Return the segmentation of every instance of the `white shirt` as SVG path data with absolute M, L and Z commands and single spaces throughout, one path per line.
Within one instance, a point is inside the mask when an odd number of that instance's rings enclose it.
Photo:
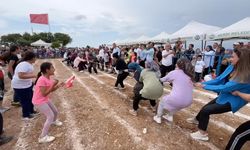
M 150 49 L 146 51 L 146 56 L 147 54 L 146 58 L 147 63 L 148 62 L 152 62 L 154 57 L 154 48 L 150 48 Z
M 32 73 L 34 70 L 33 65 L 25 61 L 20 63 L 19 63 L 16 68 L 14 74 L 13 78 L 11 82 L 13 88 L 18 89 L 23 89 L 28 88 L 32 86 L 32 79 L 20 79 L 18 75 L 18 73 L 22 72 L 25 73 Z
M 172 50 L 166 51 L 168 50 L 163 50 L 162 53 L 162 65 L 167 66 L 171 66 L 172 64 L 172 59 L 174 55 L 172 54 L 168 54 L 172 52 Z M 165 55 L 169 55 L 168 56 L 164 58 Z
M 109 62 L 109 57 L 108 53 L 105 53 L 104 56 L 104 62 Z
M 204 54 L 205 55 L 204 58 L 205 66 L 206 64 L 205 68 L 209 68 L 207 67 L 212 66 L 214 65 L 214 58 L 215 52 L 213 51 L 208 51 L 210 52 L 205 51 Z
M 113 57 L 113 53 L 114 54 L 118 52 L 118 56 L 120 56 L 120 49 L 117 47 L 113 49 L 112 55 Z
M 195 68 L 195 72 L 200 73 L 202 73 L 203 69 L 205 66 L 205 62 L 201 60 L 202 61 L 196 61 Z
M 105 58 L 104 57 L 104 49 L 101 49 L 99 52 L 99 57 Z

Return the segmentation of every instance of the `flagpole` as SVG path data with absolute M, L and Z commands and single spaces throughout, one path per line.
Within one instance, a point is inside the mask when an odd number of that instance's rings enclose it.
M 32 23 L 30 23 L 31 25 L 31 30 L 32 36 L 34 34 L 33 30 Z

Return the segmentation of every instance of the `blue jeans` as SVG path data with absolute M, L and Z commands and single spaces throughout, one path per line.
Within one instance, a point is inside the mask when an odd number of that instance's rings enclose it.
M 34 113 L 34 107 L 32 103 L 33 91 L 33 86 L 31 86 L 31 87 L 23 89 L 15 89 L 14 87 L 14 91 L 16 95 L 15 95 L 18 100 L 20 101 L 22 108 L 23 117 L 30 117 L 30 114 Z

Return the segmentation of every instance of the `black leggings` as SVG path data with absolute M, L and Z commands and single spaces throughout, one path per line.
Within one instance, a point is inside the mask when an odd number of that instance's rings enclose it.
M 116 88 L 118 85 L 119 83 L 121 87 L 124 88 L 124 86 L 123 82 L 129 74 L 128 72 L 123 72 L 120 74 L 118 74 L 117 79 L 115 85 Z
M 133 108 L 136 112 L 138 110 L 139 106 L 139 102 L 142 100 L 149 100 L 152 107 L 153 105 L 153 107 L 156 106 L 156 100 L 152 100 L 147 98 L 142 97 L 140 93 L 139 95 L 135 95 L 133 103 Z
M 250 121 L 248 121 L 244 123 L 239 126 L 235 131 L 231 137 L 226 147 L 226 150 L 240 150 L 245 143 L 246 142 L 250 140 Z
M 207 128 L 209 121 L 209 116 L 212 114 L 220 114 L 231 111 L 232 110 L 231 107 L 230 103 L 222 104 L 217 104 L 216 101 L 217 98 L 216 98 L 204 106 L 202 108 L 198 114 L 197 114 L 196 118 L 199 122 L 198 128 L 201 130 L 206 131 L 207 129 Z
M 97 74 L 96 63 L 97 62 L 89 62 L 88 70 L 90 74 L 91 72 L 92 74 L 92 66 L 93 68 L 95 73 Z

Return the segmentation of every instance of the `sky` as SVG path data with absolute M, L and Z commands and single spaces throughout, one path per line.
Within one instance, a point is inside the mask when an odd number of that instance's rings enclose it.
M 48 25 L 30 24 L 29 18 L 29 14 L 48 13 L 51 32 L 61 32 L 69 34 L 73 40 L 68 46 L 84 46 L 88 45 L 97 47 L 100 44 L 110 43 L 116 40 L 121 40 L 129 38 L 135 39 L 142 35 L 152 37 L 164 31 L 170 34 L 178 30 L 184 26 L 189 22 L 193 20 L 210 25 L 218 26 L 223 28 L 247 17 L 250 16 L 250 0 L 0 0 L 0 35 L 12 33 L 22 33 L 27 32 L 31 33 L 31 29 L 32 27 L 34 32 L 48 32 L 49 30 Z

